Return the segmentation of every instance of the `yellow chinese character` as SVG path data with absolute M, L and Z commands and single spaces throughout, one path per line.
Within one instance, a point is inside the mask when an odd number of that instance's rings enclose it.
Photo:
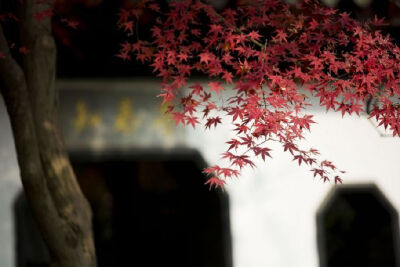
M 100 113 L 95 113 L 91 114 L 88 110 L 87 106 L 85 102 L 81 100 L 78 100 L 76 104 L 75 111 L 76 109 L 76 116 L 73 120 L 73 125 L 75 132 L 80 132 L 89 126 L 93 127 L 97 127 L 101 124 L 102 120 L 101 115 Z
M 117 117 L 115 121 L 114 126 L 117 131 L 122 133 L 125 134 L 129 134 L 133 132 L 137 127 L 140 123 L 140 122 L 136 117 L 134 114 L 132 106 L 132 101 L 128 98 L 124 98 L 126 99 L 121 100 L 119 104 L 119 109 Z
M 159 113 L 157 117 L 154 120 L 152 124 L 153 126 L 154 127 L 158 129 L 163 133 L 167 135 L 171 135 L 173 132 L 175 126 L 174 125 L 171 114 L 167 114 L 164 112 L 166 112 L 168 108 L 168 104 L 165 103 L 157 106 L 159 109 Z

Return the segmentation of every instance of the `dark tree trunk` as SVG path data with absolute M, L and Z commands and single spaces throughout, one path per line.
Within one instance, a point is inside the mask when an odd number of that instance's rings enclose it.
M 51 18 L 44 19 L 39 22 L 34 19 L 34 13 L 52 7 L 47 3 L 38 3 L 34 0 L 23 0 L 21 4 L 21 21 L 19 21 L 21 41 L 31 51 L 24 56 L 22 67 L 15 61 L 10 53 L 6 39 L 0 25 L 0 50 L 5 56 L 0 62 L 0 88 L 6 104 L 12 127 L 23 186 L 33 213 L 50 253 L 53 266 L 61 267 L 96 266 L 96 261 L 91 221 L 91 212 L 90 207 L 80 188 L 68 158 L 62 139 L 58 121 L 57 98 L 57 92 L 55 87 L 56 61 L 56 48 L 54 40 L 51 34 Z

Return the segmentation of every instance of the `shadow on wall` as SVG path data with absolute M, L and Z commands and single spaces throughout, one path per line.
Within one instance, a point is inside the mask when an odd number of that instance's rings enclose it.
M 399 251 L 400 247 L 398 213 L 381 192 L 376 185 L 370 184 L 362 185 L 345 185 L 334 187 L 323 204 L 320 208 L 317 215 L 317 234 L 320 263 L 320 267 L 335 267 L 352 266 L 375 267 L 379 266 L 392 267 L 396 267 L 400 266 L 399 257 Z
M 95 154 L 91 153 L 71 153 L 71 160 L 82 188 L 92 207 L 94 216 L 93 223 L 99 267 L 118 266 L 183 266 L 232 267 L 232 262 L 228 199 L 227 194 L 216 190 L 209 190 L 204 184 L 205 178 L 201 171 L 205 165 L 204 160 L 197 152 L 191 150 L 157 151 L 136 151 L 136 154 L 120 153 Z M 37 266 L 49 266 L 48 253 L 32 219 L 22 192 L 15 203 L 17 252 L 18 267 Z

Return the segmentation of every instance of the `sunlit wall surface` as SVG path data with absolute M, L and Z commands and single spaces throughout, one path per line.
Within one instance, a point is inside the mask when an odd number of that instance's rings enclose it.
M 227 189 L 230 195 L 231 221 L 234 263 L 234 267 L 295 266 L 313 267 L 319 266 L 316 232 L 316 212 L 334 185 L 315 179 L 307 167 L 300 166 L 278 145 L 273 145 L 273 158 L 264 163 L 260 162 L 255 169 L 245 169 L 241 178 L 228 183 Z M 320 150 L 322 158 L 331 160 L 340 168 L 347 172 L 343 176 L 345 184 L 354 184 L 375 183 L 398 211 L 400 207 L 400 164 L 398 164 L 399 138 L 386 137 L 382 130 L 378 131 L 366 117 L 348 116 L 342 117 L 340 113 L 327 112 L 317 105 L 309 110 L 317 124 L 313 125 L 303 146 L 310 146 Z M 210 131 L 198 130 L 188 132 L 189 143 L 198 148 L 209 162 L 219 162 L 221 153 L 228 147 L 222 143 L 232 133 L 227 129 L 219 129 Z

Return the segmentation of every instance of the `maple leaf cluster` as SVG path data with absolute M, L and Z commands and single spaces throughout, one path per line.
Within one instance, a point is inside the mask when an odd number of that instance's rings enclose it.
M 227 141 L 228 147 L 222 157 L 230 161 L 230 167 L 211 166 L 204 171 L 212 177 L 207 183 L 211 186 L 222 187 L 227 179 L 238 176 L 242 167 L 254 167 L 253 156 L 264 160 L 271 155 L 270 142 L 279 142 L 299 165 L 307 164 L 314 176 L 326 181 L 332 180 L 336 183 L 341 183 L 340 172 L 330 161 L 318 159 L 319 152 L 314 149 L 303 150 L 298 144 L 313 123 L 312 115 L 304 114 L 312 96 L 319 98 L 321 107 L 347 114 L 360 114 L 364 108 L 364 103 L 372 98 L 376 99 L 369 115 L 393 131 L 393 136 L 400 134 L 399 76 L 400 66 L 400 49 L 378 29 L 382 21 L 375 18 L 368 22 L 362 23 L 352 19 L 349 15 L 310 0 L 291 5 L 279 0 L 253 1 L 249 4 L 218 12 L 209 4 L 193 0 L 171 1 L 165 11 L 155 1 L 146 0 L 141 2 L 140 8 L 156 12 L 158 17 L 151 29 L 152 37 L 150 41 L 135 39 L 124 43 L 118 56 L 129 60 L 132 53 L 140 61 L 148 63 L 162 80 L 161 98 L 170 105 L 168 110 L 177 123 L 195 126 L 200 124 L 198 116 L 204 117 L 206 129 L 221 124 L 220 114 L 231 118 L 236 137 Z M 134 39 L 132 25 L 140 19 L 140 11 L 121 10 L 119 25 Z M 196 83 L 191 86 L 188 94 L 181 98 L 180 93 L 187 86 L 188 79 L 195 73 L 203 73 L 211 79 L 207 85 Z M 223 101 L 219 101 L 221 92 L 229 85 L 233 88 L 234 94 Z

